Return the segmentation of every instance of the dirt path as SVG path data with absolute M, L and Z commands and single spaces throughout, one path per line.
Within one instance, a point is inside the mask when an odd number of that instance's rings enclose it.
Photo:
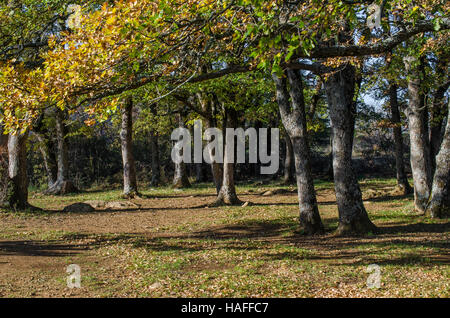
M 311 238 L 293 235 L 298 210 L 296 193 L 284 193 L 266 197 L 256 193 L 241 194 L 239 199 L 253 203 L 247 207 L 231 207 L 208 208 L 204 206 L 213 201 L 214 196 L 209 194 L 197 194 L 193 192 L 133 200 L 138 207 L 111 211 L 100 210 L 93 213 L 61 213 L 56 211 L 63 207 L 52 205 L 49 213 L 38 215 L 14 215 L 0 214 L 0 296 L 50 297 L 69 296 L 95 296 L 110 295 L 120 294 L 120 279 L 131 279 L 118 263 L 118 258 L 110 256 L 105 252 L 108 247 L 130 242 L 135 246 L 142 241 L 153 245 L 162 240 L 199 240 L 212 238 L 218 242 L 233 239 L 246 241 L 252 240 L 273 245 L 278 244 L 313 250 L 318 262 L 326 263 L 359 264 L 360 260 L 358 248 L 372 244 L 385 245 L 403 243 L 448 250 L 448 235 L 450 230 L 448 222 L 409 225 L 408 221 L 417 217 L 412 215 L 396 218 L 383 217 L 387 211 L 397 211 L 410 203 L 410 198 L 399 198 L 395 200 L 369 200 L 365 202 L 368 213 L 375 216 L 375 223 L 383 230 L 380 235 L 363 238 L 336 238 L 331 232 L 319 238 Z M 94 292 L 83 290 L 69 289 L 65 286 L 66 266 L 73 263 L 79 264 L 85 273 L 93 273 L 82 278 L 86 281 L 93 280 L 97 287 Z M 332 189 L 318 190 L 320 209 L 325 226 L 331 229 L 337 225 L 337 210 Z M 436 254 L 435 249 L 424 253 L 430 261 L 449 265 L 450 261 L 449 254 Z M 102 281 L 108 282 L 108 286 L 102 287 Z M 110 283 L 117 280 L 118 285 Z

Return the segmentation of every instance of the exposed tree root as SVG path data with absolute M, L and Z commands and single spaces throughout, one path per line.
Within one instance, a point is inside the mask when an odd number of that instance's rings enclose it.
M 75 186 L 72 181 L 68 180 L 70 181 L 57 181 L 48 189 L 44 192 L 44 194 L 49 195 L 63 195 L 73 193 L 78 193 L 79 191 Z
M 340 222 L 337 230 L 336 231 L 336 236 L 358 236 L 370 234 L 375 234 L 379 232 L 378 228 L 371 222 L 367 215 L 364 214 L 355 218 L 349 222 Z
M 132 192 L 124 193 L 122 194 L 121 198 L 126 199 L 141 199 L 141 194 L 137 191 L 130 191 Z

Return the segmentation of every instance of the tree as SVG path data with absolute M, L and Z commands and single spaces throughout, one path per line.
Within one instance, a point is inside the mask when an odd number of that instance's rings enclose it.
M 8 149 L 9 153 L 9 176 L 13 184 L 8 195 L 11 208 L 24 209 L 31 207 L 28 203 L 28 183 L 26 171 L 26 143 L 28 139 L 29 127 L 34 119 L 39 115 L 39 109 L 48 105 L 41 102 L 36 89 L 41 86 L 36 83 L 41 73 L 37 69 L 43 65 L 43 60 L 40 54 L 48 49 L 48 37 L 66 29 L 65 23 L 68 16 L 66 11 L 69 4 L 77 3 L 77 1 L 70 1 L 58 0 L 45 2 L 33 0 L 15 1 L 15 0 L 3 2 L 0 6 L 0 18 L 2 22 L 0 26 L 0 92 L 1 120 L 5 133 L 9 133 Z M 22 119 L 16 121 L 17 117 Z
M 128 198 L 132 198 L 139 195 L 137 183 L 136 170 L 135 163 L 132 146 L 133 146 L 133 98 L 130 96 L 126 98 L 121 110 L 122 119 L 120 135 L 122 153 L 123 167 L 123 178 L 124 182 L 123 187 L 123 196 Z
M 157 129 L 152 128 L 150 131 L 151 152 L 152 158 L 152 173 L 151 186 L 156 186 L 160 184 L 161 183 L 160 162 L 159 147 L 158 143 L 159 139 L 159 135 Z M 156 110 L 157 105 L 153 103 L 150 107 L 153 116 L 157 117 L 157 108 Z
M 420 69 L 422 62 L 411 56 L 405 59 L 405 66 L 409 76 L 408 85 L 408 91 L 409 101 L 406 113 L 409 123 L 411 150 L 411 166 L 413 175 L 414 185 L 415 209 L 420 212 L 424 213 L 431 191 L 432 182 L 430 153 L 429 144 L 427 122 L 428 124 L 428 113 L 426 108 L 424 94 L 422 93 Z
M 188 177 L 186 169 L 186 166 L 184 162 L 175 163 L 175 169 L 173 181 L 173 187 L 178 189 L 191 187 L 191 184 Z M 185 126 L 184 119 L 183 121 L 183 116 L 180 111 L 177 115 L 177 120 L 179 129 L 180 128 L 184 128 Z M 182 153 L 181 156 L 183 155 Z
M 355 117 L 356 112 L 354 99 L 356 83 L 356 71 L 354 66 L 350 65 L 346 65 L 342 69 L 329 77 L 324 83 L 330 112 L 332 134 L 333 166 L 334 182 L 339 214 L 339 226 L 337 230 L 339 234 L 346 234 L 376 232 L 376 226 L 370 221 L 362 201 L 362 195 L 355 175 L 352 166 L 352 154 L 354 133 Z
M 215 206 L 224 204 L 231 205 L 235 205 L 242 204 L 242 201 L 238 199 L 236 192 L 235 183 L 234 169 L 235 165 L 233 157 L 233 162 L 229 162 L 229 156 L 228 151 L 231 150 L 228 144 L 230 141 L 227 136 L 225 139 L 225 144 L 223 168 L 223 177 L 221 186 L 218 195 L 214 204 Z M 225 128 L 236 128 L 237 120 L 237 113 L 235 109 L 229 108 L 230 109 L 225 109 L 226 113 L 226 119 Z M 234 148 L 233 151 L 234 154 Z
M 65 113 L 61 110 L 57 109 L 55 116 L 56 135 L 57 143 L 57 176 L 55 181 L 49 188 L 45 193 L 52 194 L 65 194 L 77 192 L 78 190 L 73 183 L 69 178 L 69 172 L 68 153 L 66 139 L 65 141 L 66 135 L 65 118 Z
M 389 103 L 391 115 L 391 122 L 393 126 L 393 134 L 395 146 L 396 173 L 397 182 L 397 186 L 402 190 L 404 194 L 408 194 L 412 192 L 411 186 L 409 184 L 405 170 L 403 145 L 402 126 L 399 108 L 398 103 L 398 99 L 397 92 L 398 88 L 396 84 L 389 84 Z
M 440 148 L 442 140 L 442 129 L 445 122 L 445 118 L 448 114 L 448 110 L 445 104 L 445 95 L 450 85 L 450 79 L 447 71 L 448 63 L 448 53 L 441 53 L 437 52 L 437 60 L 434 73 L 429 76 L 437 80 L 434 81 L 434 90 L 430 114 L 430 131 L 429 135 L 430 145 L 430 152 L 432 168 L 432 171 L 434 175 L 436 168 L 436 157 Z M 438 79 L 442 78 L 442 80 Z
M 450 216 L 450 142 L 450 114 L 447 117 L 447 122 L 444 136 L 440 150 L 436 158 L 436 173 L 435 171 L 432 187 L 432 193 L 430 201 L 428 203 L 426 211 L 433 218 L 442 218 Z M 450 101 L 447 105 L 450 111 Z
M 288 70 L 287 75 L 290 86 L 289 96 L 287 91 L 287 86 L 286 79 L 281 78 L 274 74 L 273 78 L 276 85 L 276 94 L 283 124 L 292 142 L 294 156 L 297 181 L 300 215 L 300 225 L 303 229 L 305 234 L 319 234 L 324 232 L 324 228 L 319 213 L 310 165 L 310 153 L 307 136 L 307 129 L 302 80 L 300 74 L 293 70 Z M 289 97 L 292 103 L 292 108 L 289 102 Z
M 289 184 L 293 182 L 294 180 L 294 173 L 295 167 L 293 164 L 294 159 L 295 161 L 293 154 L 293 148 L 291 140 L 288 133 L 286 131 L 285 136 L 285 147 L 286 151 L 285 155 L 284 172 L 283 181 L 285 184 Z
M 8 170 L 11 187 L 7 194 L 7 200 L 9 207 L 15 210 L 24 210 L 32 207 L 28 203 L 28 186 L 26 152 L 26 143 L 28 136 L 27 132 L 23 134 L 10 134 L 8 137 L 8 159 L 9 165 Z

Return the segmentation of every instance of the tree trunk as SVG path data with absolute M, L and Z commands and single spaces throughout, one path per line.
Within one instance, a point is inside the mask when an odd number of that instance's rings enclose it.
M 41 153 L 44 164 L 45 172 L 46 170 L 47 178 L 48 188 L 51 188 L 56 181 L 57 179 L 57 165 L 55 161 L 51 158 L 50 151 L 48 144 L 48 143 L 45 139 L 40 133 L 32 132 L 35 137 L 39 143 L 39 150 Z
M 404 63 L 409 74 L 408 86 L 409 104 L 406 110 L 406 114 L 408 119 L 410 135 L 411 153 L 411 166 L 414 183 L 415 208 L 418 212 L 425 213 L 426 208 L 430 195 L 432 181 L 430 155 L 427 124 L 427 110 L 424 101 L 424 97 L 421 91 L 421 82 L 418 67 L 411 65 L 415 62 L 413 58 L 406 58 Z
M 273 74 L 273 78 L 276 85 L 276 95 L 283 124 L 292 142 L 298 191 L 298 195 L 300 215 L 299 218 L 300 225 L 306 235 L 319 234 L 324 233 L 324 228 L 319 214 L 314 185 L 310 165 L 310 151 L 307 139 L 306 117 L 302 81 L 301 74 L 291 70 L 287 70 L 290 86 L 290 95 L 292 103 L 292 112 L 289 101 L 289 96 L 287 90 L 286 80 L 280 78 Z
M 173 187 L 177 189 L 182 188 L 186 188 L 191 187 L 191 186 L 187 173 L 186 166 L 184 162 L 180 162 L 182 163 L 175 163 L 175 167 L 173 183 Z M 184 122 L 182 117 L 181 114 L 177 114 L 179 126 L 181 128 L 185 127 L 184 126 Z
M 391 113 L 391 121 L 393 125 L 393 134 L 395 146 L 396 172 L 397 182 L 397 186 L 402 190 L 405 195 L 413 192 L 409 184 L 405 170 L 404 158 L 403 147 L 403 142 L 401 120 L 400 114 L 398 106 L 397 89 L 397 85 L 393 84 L 389 88 L 390 107 Z
M 205 174 L 203 168 L 203 164 L 201 163 L 197 163 L 196 165 L 195 163 L 196 179 L 196 183 L 201 183 L 206 181 L 205 178 Z
M 177 189 L 191 187 L 191 185 L 187 175 L 186 167 L 184 162 L 182 162 L 178 164 L 175 164 L 175 169 L 173 183 L 173 187 Z
M 201 106 L 202 113 L 205 120 L 205 129 L 212 128 L 216 126 L 217 102 L 215 96 L 212 98 L 202 91 L 196 94 L 198 100 Z M 223 173 L 222 164 L 214 162 L 211 165 L 211 169 L 213 180 L 216 190 L 217 195 L 219 194 L 221 187 L 223 179 Z M 213 154 L 211 150 L 210 156 L 213 157 L 214 153 Z
M 294 173 L 295 167 L 293 163 L 293 146 L 290 138 L 288 133 L 286 131 L 285 137 L 286 149 L 286 153 L 284 169 L 284 175 L 283 182 L 286 184 L 291 184 L 294 180 Z
M 447 108 L 445 104 L 445 94 L 450 84 L 450 80 L 446 83 L 438 87 L 434 95 L 433 105 L 430 114 L 430 134 L 429 138 L 430 142 L 430 151 L 432 170 L 432 175 L 434 174 L 436 167 L 436 157 L 439 151 L 442 140 L 442 129 L 444 121 L 446 114 Z
M 242 201 L 237 197 L 234 179 L 234 168 L 235 166 L 234 162 L 228 162 L 227 153 L 228 151 L 226 141 L 225 143 L 224 159 L 223 168 L 223 178 L 221 187 L 217 198 L 214 204 L 215 206 L 224 204 L 229 205 L 235 205 L 242 204 Z M 224 125 L 227 128 L 235 128 L 237 121 L 237 112 L 233 109 L 229 109 L 227 112 L 227 119 Z M 227 138 L 224 139 L 227 140 Z
M 223 182 L 217 198 L 214 204 L 215 206 L 224 204 L 227 205 L 237 205 L 243 203 L 238 198 L 236 192 L 234 180 L 234 163 L 230 163 L 224 162 L 223 175 Z M 226 149 L 225 152 L 226 154 Z
M 9 208 L 16 210 L 24 210 L 31 207 L 28 202 L 28 187 L 27 164 L 27 155 L 26 144 L 28 136 L 28 131 L 27 133 L 14 135 L 10 134 L 8 138 L 8 164 L 9 186 L 6 195 L 5 202 Z
M 55 120 L 57 145 L 57 179 L 46 192 L 48 194 L 52 194 L 57 195 L 62 194 L 73 193 L 78 191 L 74 185 L 69 179 L 68 152 L 66 143 L 65 138 L 66 135 L 64 121 L 64 112 L 58 109 L 56 112 Z
M 135 166 L 135 162 L 132 150 L 133 142 L 132 133 L 133 135 L 133 120 L 132 116 L 133 110 L 133 101 L 132 97 L 128 97 L 125 102 L 121 110 L 122 116 L 121 133 L 120 131 L 121 146 L 123 165 L 123 170 L 124 186 L 123 193 L 124 197 L 132 198 L 139 194 L 137 184 L 136 170 Z
M 3 128 L 1 124 L 0 125 L 0 182 L 0 206 L 8 206 L 7 197 L 9 186 L 9 181 L 8 152 L 8 135 L 3 134 Z
M 151 150 L 152 164 L 151 162 L 152 172 L 152 176 L 150 185 L 153 186 L 157 186 L 161 183 L 160 162 L 159 153 L 158 140 L 158 136 L 155 130 L 152 130 L 150 134 Z
M 332 134 L 333 168 L 336 198 L 339 212 L 339 225 L 337 231 L 337 235 L 360 234 L 365 234 L 371 232 L 376 232 L 376 227 L 370 220 L 363 204 L 361 191 L 352 167 L 352 154 L 356 108 L 356 103 L 354 102 L 355 84 L 355 68 L 348 64 L 345 68 L 331 75 L 325 83 L 325 88 L 327 96 L 330 114 Z
M 448 112 L 447 118 L 447 122 L 444 136 L 439 153 L 436 158 L 436 169 L 432 186 L 432 196 L 427 208 L 427 213 L 433 218 L 442 218 L 450 216 L 450 111 Z M 447 107 L 450 109 L 450 101 Z
M 216 188 L 216 193 L 219 194 L 223 180 L 223 175 L 224 173 L 222 164 L 215 162 L 211 164 L 211 169 L 213 177 L 213 181 Z M 211 156 L 213 155 L 212 153 Z

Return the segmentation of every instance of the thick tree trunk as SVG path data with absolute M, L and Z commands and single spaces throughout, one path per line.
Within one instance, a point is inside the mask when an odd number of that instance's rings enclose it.
M 418 212 L 425 213 L 426 208 L 430 195 L 432 181 L 429 142 L 428 138 L 427 111 L 423 96 L 421 93 L 421 84 L 419 71 L 417 67 L 412 65 L 415 62 L 413 58 L 406 58 L 404 63 L 409 74 L 408 89 L 409 103 L 406 112 L 408 119 L 410 135 L 410 140 L 411 148 L 410 152 L 412 175 L 413 173 L 414 186 L 415 208 Z
M 177 189 L 191 187 L 191 186 L 187 173 L 185 164 L 182 162 L 180 163 L 175 165 L 174 177 L 173 182 L 173 187 Z
M 235 205 L 242 204 L 242 201 L 238 199 L 236 192 L 234 180 L 234 163 L 229 163 L 225 162 L 223 172 L 223 182 L 215 203 L 214 204 L 215 206 L 224 204 L 227 205 Z M 226 149 L 225 152 L 226 154 Z
M 319 234 L 324 233 L 324 228 L 319 214 L 314 185 L 311 171 L 309 153 L 309 147 L 305 138 L 299 137 L 292 137 L 295 157 L 295 166 L 297 181 L 300 215 L 300 224 L 306 235 Z
M 223 168 L 223 178 L 221 187 L 218 196 L 214 205 L 220 205 L 224 204 L 229 205 L 235 205 L 242 204 L 242 201 L 237 197 L 234 179 L 234 169 L 235 165 L 234 162 L 228 162 L 228 154 L 227 156 L 228 148 L 225 141 L 224 161 Z M 237 112 L 233 109 L 229 109 L 231 110 L 227 110 L 227 119 L 225 124 L 223 125 L 227 128 L 235 128 L 237 121 Z M 227 138 L 224 139 L 227 140 Z
M 191 187 L 191 186 L 187 173 L 186 166 L 184 162 L 180 162 L 182 163 L 175 163 L 175 167 L 173 183 L 173 187 L 177 189 Z M 184 126 L 184 122 L 182 117 L 181 114 L 177 114 L 179 126 L 181 128 L 185 127 Z
M 352 154 L 356 108 L 356 103 L 354 102 L 355 80 L 355 68 L 348 64 L 345 68 L 331 75 L 325 83 L 325 88 L 327 96 L 330 113 L 332 134 L 333 162 L 333 169 L 336 197 L 339 214 L 339 223 L 337 234 L 341 235 L 356 234 L 365 234 L 371 232 L 376 232 L 377 228 L 370 220 L 363 204 L 361 191 L 352 167 Z
M 293 163 L 294 160 L 293 155 L 293 148 L 291 140 L 287 131 L 285 135 L 286 153 L 284 169 L 284 173 L 283 182 L 286 184 L 291 184 L 294 180 L 294 173 L 295 167 Z
M 5 201 L 9 208 L 16 210 L 23 210 L 31 207 L 28 202 L 28 187 L 27 164 L 27 155 L 26 144 L 28 136 L 28 132 L 20 135 L 19 134 L 15 135 L 10 134 L 8 138 L 8 164 L 9 186 L 6 196 Z
M 133 110 L 133 101 L 132 97 L 128 97 L 123 106 L 121 111 L 122 115 L 122 120 L 120 136 L 121 142 L 121 146 L 123 165 L 123 174 L 124 184 L 123 193 L 124 197 L 132 198 L 139 194 L 138 190 L 136 173 L 135 162 L 132 150 L 133 142 L 132 133 L 133 135 L 133 120 L 132 116 Z
M 439 151 L 442 140 L 442 129 L 444 121 L 446 117 L 447 108 L 445 104 L 445 94 L 449 87 L 450 81 L 438 87 L 434 95 L 433 105 L 430 114 L 430 132 L 429 136 L 430 144 L 430 151 L 432 170 L 432 175 L 434 174 L 436 167 L 436 157 Z
M 0 206 L 8 205 L 7 200 L 7 196 L 9 185 L 8 150 L 8 135 L 3 134 L 3 128 L 0 123 Z
M 205 175 L 202 163 L 198 163 L 196 164 L 195 165 L 196 179 L 196 183 L 201 183 L 206 181 L 205 179 Z
M 276 95 L 283 124 L 290 137 L 292 143 L 295 162 L 295 167 L 298 191 L 298 195 L 300 215 L 299 217 L 300 225 L 306 235 L 319 234 L 324 233 L 324 228 L 319 214 L 315 190 L 310 165 L 310 151 L 307 138 L 307 128 L 302 79 L 300 74 L 292 70 L 287 70 L 290 86 L 290 95 L 292 103 L 292 112 L 290 106 L 286 80 L 278 78 L 274 73 L 273 78 L 276 85 Z
M 436 158 L 436 169 L 433 181 L 432 190 L 432 196 L 427 208 L 427 213 L 433 218 L 442 218 L 450 216 L 450 111 L 448 112 L 447 118 L 447 122 L 444 136 L 439 153 Z M 448 107 L 450 109 L 450 101 Z
M 327 179 L 329 180 L 333 180 L 334 176 L 333 167 L 333 132 L 331 129 L 329 139 L 330 151 L 328 155 L 327 156 L 327 165 L 325 173 Z
M 74 185 L 72 181 L 69 180 L 68 152 L 67 148 L 67 144 L 65 140 L 65 135 L 66 135 L 64 123 L 64 114 L 62 110 L 57 110 L 55 119 L 57 146 L 57 176 L 56 180 L 46 192 L 48 194 L 52 194 L 57 195 L 62 194 L 73 193 L 78 191 Z
M 405 195 L 413 192 L 409 184 L 405 170 L 402 133 L 401 120 L 398 104 L 397 91 L 397 85 L 393 84 L 389 88 L 390 107 L 391 113 L 391 121 L 393 125 L 393 134 L 395 146 L 396 172 L 397 182 L 397 186 L 402 190 Z
M 213 181 L 216 188 L 216 193 L 219 194 L 223 180 L 223 176 L 224 172 L 223 169 L 223 165 L 219 163 L 215 162 L 211 164 L 211 169 L 213 177 Z M 215 154 L 209 154 L 212 156 Z
M 159 154 L 158 137 L 157 133 L 153 130 L 152 130 L 150 134 L 151 150 L 152 164 L 151 162 L 152 172 L 152 176 L 150 184 L 152 186 L 157 186 L 161 183 L 160 162 Z

